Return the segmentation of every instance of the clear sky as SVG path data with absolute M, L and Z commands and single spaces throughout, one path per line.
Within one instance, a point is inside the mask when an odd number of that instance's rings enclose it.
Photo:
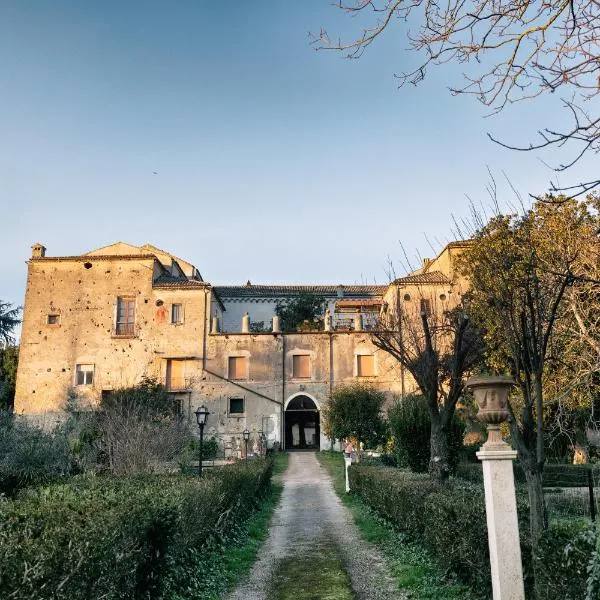
M 307 36 L 324 26 L 345 36 L 359 31 L 362 23 L 343 14 L 327 0 L 181 1 L 176 2 L 126 1 L 4 0 L 0 7 L 0 299 L 21 305 L 31 243 L 42 242 L 50 255 L 75 255 L 120 240 L 136 244 L 149 242 L 195 263 L 207 281 L 216 284 L 267 283 L 384 282 L 388 255 L 400 265 L 400 240 L 412 257 L 432 255 L 425 233 L 436 248 L 453 238 L 452 216 L 469 217 L 467 196 L 486 203 L 487 165 L 497 175 L 501 199 L 511 198 L 502 176 L 504 171 L 522 194 L 543 192 L 552 174 L 536 154 L 513 153 L 495 145 L 485 137 L 488 130 L 510 141 L 526 141 L 553 117 L 558 99 L 514 106 L 498 117 L 484 119 L 485 111 L 472 97 L 451 97 L 446 87 L 460 79 L 460 69 L 452 66 L 432 72 L 421 86 L 398 90 L 393 74 L 415 64 L 417 57 L 408 50 L 400 28 L 395 28 L 358 61 L 347 61 L 334 53 L 314 51 Z M 584 179 L 590 163 L 580 165 L 571 177 Z

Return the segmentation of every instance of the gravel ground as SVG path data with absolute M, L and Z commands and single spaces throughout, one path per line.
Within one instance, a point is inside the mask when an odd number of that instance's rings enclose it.
M 353 590 L 359 600 L 398 600 L 406 598 L 397 588 L 379 552 L 375 547 L 361 539 L 360 534 L 349 512 L 336 495 L 330 477 L 311 452 L 290 453 L 288 470 L 281 476 L 284 487 L 281 500 L 274 513 L 270 526 L 269 535 L 248 578 L 229 596 L 229 600 L 267 600 L 271 582 L 280 561 L 285 558 L 297 558 L 301 561 L 303 555 L 318 552 L 320 547 L 335 545 L 351 580 Z M 315 572 L 314 578 L 317 594 L 319 577 Z

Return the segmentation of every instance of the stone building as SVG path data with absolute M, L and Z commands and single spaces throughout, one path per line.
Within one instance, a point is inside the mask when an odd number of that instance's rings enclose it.
M 268 285 L 214 286 L 204 280 L 195 265 L 151 245 L 135 246 L 120 242 L 82 255 L 51 257 L 40 243 L 33 246 L 28 270 L 14 412 L 32 418 L 61 419 L 67 398 L 74 397 L 92 407 L 113 390 L 138 383 L 146 375 L 165 384 L 185 416 L 193 421 L 193 410 L 204 403 L 210 411 L 206 434 L 217 437 L 228 454 L 239 452 L 242 430 L 249 428 L 253 445 L 262 431 L 271 447 L 275 442 L 286 448 L 329 446 L 321 430 L 321 411 L 333 386 L 358 380 L 366 381 L 385 392 L 389 399 L 412 390 L 414 386 L 392 357 L 373 346 L 369 330 L 377 326 L 379 311 L 417 306 L 420 310 L 457 301 L 462 283 L 454 270 L 453 257 L 464 248 L 460 243 L 450 244 L 433 261 L 426 261 L 421 269 L 386 286 L 346 285 L 284 286 Z M 281 332 L 275 313 L 277 302 L 291 298 L 308 291 L 322 299 L 327 308 L 321 331 L 308 322 L 299 332 Z

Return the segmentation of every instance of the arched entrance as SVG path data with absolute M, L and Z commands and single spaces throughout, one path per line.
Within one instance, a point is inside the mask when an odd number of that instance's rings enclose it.
M 297 394 L 289 399 L 286 404 L 284 415 L 285 450 L 305 449 L 320 450 L 320 414 L 315 400 L 306 394 Z

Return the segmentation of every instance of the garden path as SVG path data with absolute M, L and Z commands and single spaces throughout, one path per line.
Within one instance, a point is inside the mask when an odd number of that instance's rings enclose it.
M 379 551 L 372 545 L 362 539 L 349 511 L 335 494 L 331 478 L 312 452 L 290 453 L 288 469 L 282 474 L 283 492 L 270 524 L 269 535 L 248 578 L 229 596 L 229 600 L 281 600 L 288 598 L 318 600 L 326 597 L 331 598 L 331 590 L 325 591 L 327 577 L 337 582 L 333 587 L 346 588 L 346 594 L 341 588 L 335 597 L 363 600 L 398 600 L 406 598 L 397 588 Z M 336 565 L 341 574 L 336 574 Z M 304 589 L 308 584 L 312 589 Z

